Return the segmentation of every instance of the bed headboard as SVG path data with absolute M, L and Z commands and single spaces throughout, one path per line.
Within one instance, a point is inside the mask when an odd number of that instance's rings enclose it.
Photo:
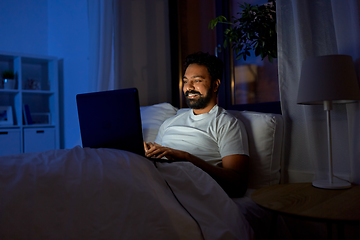
M 231 110 L 232 110 L 245 111 L 243 110 L 249 111 L 253 111 L 265 113 L 269 113 L 282 114 L 280 101 L 274 101 L 274 102 L 254 103 L 246 104 L 232 105 L 226 109 Z

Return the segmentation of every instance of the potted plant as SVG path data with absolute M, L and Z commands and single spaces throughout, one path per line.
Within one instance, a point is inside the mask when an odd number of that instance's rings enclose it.
M 216 18 L 211 20 L 209 24 L 209 28 L 214 29 L 219 23 L 228 25 L 224 32 L 224 39 L 223 47 L 225 48 L 230 44 L 236 55 L 236 59 L 238 60 L 242 58 L 246 61 L 246 57 L 251 55 L 250 50 L 254 50 L 255 56 L 261 56 L 262 61 L 267 55 L 269 61 L 272 62 L 273 58 L 277 58 L 277 40 L 276 17 L 276 7 L 275 0 L 271 0 L 266 4 L 262 5 L 240 4 L 241 11 L 236 14 L 239 16 L 232 16 L 232 20 L 228 20 L 225 16 L 219 16 Z
M 14 89 L 15 85 L 15 75 L 13 71 L 7 70 L 8 71 L 3 71 L 2 73 L 2 77 L 4 81 L 4 89 Z

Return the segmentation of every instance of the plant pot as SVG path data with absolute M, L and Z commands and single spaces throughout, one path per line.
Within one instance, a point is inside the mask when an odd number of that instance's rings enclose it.
M 15 79 L 4 79 L 4 89 L 14 89 L 15 87 Z

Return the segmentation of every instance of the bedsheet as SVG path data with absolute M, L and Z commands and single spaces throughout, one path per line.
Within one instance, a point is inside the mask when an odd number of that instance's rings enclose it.
M 203 239 L 250 239 L 254 236 L 251 227 L 234 202 L 209 175 L 190 163 L 183 162 L 154 164 L 146 158 L 129 152 L 112 149 L 95 149 L 76 147 L 71 149 L 54 150 L 0 157 L 0 239 Z

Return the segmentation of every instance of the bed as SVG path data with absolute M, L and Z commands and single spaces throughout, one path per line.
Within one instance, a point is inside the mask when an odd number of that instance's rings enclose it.
M 60 149 L 34 153 L 27 153 L 0 157 L 0 239 L 246 239 L 261 238 L 267 230 L 269 215 L 252 201 L 249 196 L 254 189 L 274 184 L 279 184 L 280 179 L 282 156 L 283 122 L 280 114 L 230 110 L 228 111 L 243 122 L 248 133 L 251 159 L 249 188 L 245 196 L 241 198 L 231 199 L 211 177 L 195 166 L 187 162 L 167 163 L 154 163 L 140 156 L 126 151 L 111 149 L 93 149 L 77 146 L 71 149 Z M 166 102 L 140 108 L 141 112 L 144 140 L 153 142 L 161 123 L 167 118 L 185 110 L 176 108 Z

